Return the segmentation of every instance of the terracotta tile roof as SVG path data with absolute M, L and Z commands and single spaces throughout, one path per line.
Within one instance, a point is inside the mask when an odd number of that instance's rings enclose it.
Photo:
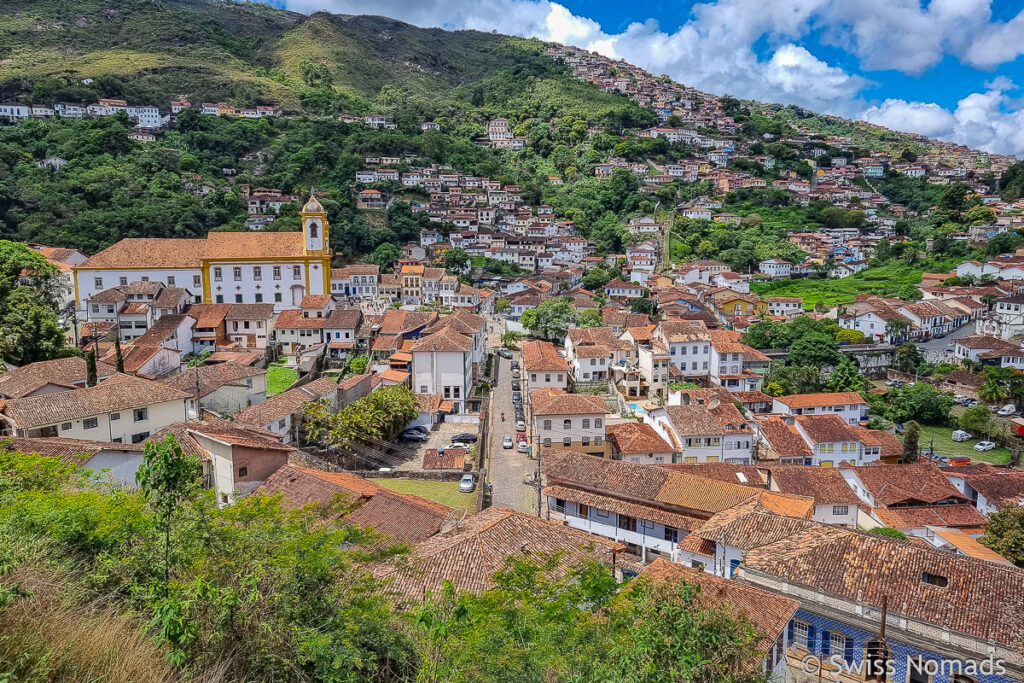
M 859 436 L 862 443 L 867 446 L 879 446 L 881 457 L 900 456 L 903 452 L 903 444 L 892 434 L 883 430 L 872 430 L 859 426 L 855 426 L 854 430 Z
M 607 414 L 608 410 L 606 402 L 597 396 L 578 394 L 568 394 L 562 390 L 551 387 L 546 387 L 530 391 L 533 414 L 539 416 Z
M 423 458 L 423 469 L 431 470 L 442 469 L 453 469 L 462 470 L 465 464 L 467 452 L 465 448 L 449 448 L 444 450 L 444 453 L 439 453 L 438 449 L 426 449 Z
M 950 529 L 934 527 L 931 530 L 956 549 L 967 556 L 988 561 L 1010 564 L 1008 560 L 998 553 L 986 547 L 961 529 Z
M 987 522 L 987 518 L 971 505 L 967 504 L 955 504 L 914 507 L 904 507 L 874 508 L 876 515 L 888 525 L 900 529 L 917 529 L 929 526 L 943 526 L 960 528 L 982 526 Z
M 478 593 L 492 586 L 491 576 L 504 566 L 507 559 L 528 550 L 531 554 L 560 552 L 560 565 L 568 567 L 590 557 L 611 564 L 612 553 L 623 550 L 624 546 L 562 525 L 504 508 L 491 507 L 462 521 L 457 528 L 434 536 L 419 543 L 413 549 L 410 564 L 382 563 L 373 570 L 377 578 L 391 581 L 393 588 L 410 598 L 420 600 L 427 591 L 436 593 L 445 581 L 451 581 L 459 589 Z
M 210 455 L 196 436 L 198 434 L 217 441 L 249 448 L 275 452 L 279 455 L 290 453 L 295 448 L 283 444 L 277 435 L 267 430 L 219 419 L 200 422 L 175 422 L 163 428 L 149 437 L 145 442 L 162 442 L 168 434 L 174 434 L 184 453 L 193 455 L 203 461 L 210 460 Z
M 164 346 L 156 345 L 147 345 L 137 342 L 122 346 L 122 357 L 124 370 L 128 373 L 137 373 L 151 360 L 159 354 L 167 350 Z M 116 364 L 116 348 L 111 348 L 101 359 L 105 364 Z
M 186 398 L 186 393 L 159 383 L 132 376 L 115 373 L 112 377 L 96 386 L 56 393 L 6 400 L 0 411 L 7 415 L 19 428 L 26 429 L 45 426 L 111 412 L 123 411 Z
M 424 329 L 424 334 L 429 334 L 440 331 L 445 328 L 449 328 L 461 334 L 466 335 L 471 337 L 481 332 L 484 328 L 486 323 L 484 318 L 465 310 L 461 310 L 452 314 L 443 316 Z
M 736 399 L 742 403 L 768 403 L 770 407 L 774 399 L 763 392 L 754 390 L 756 391 L 744 391 L 732 392 Z
M 284 258 L 300 257 L 305 255 L 304 233 L 298 231 L 294 232 L 209 232 L 205 241 L 203 257 L 207 259 L 231 259 L 235 258 L 258 259 L 273 259 L 278 260 Z
M 797 465 L 775 465 L 769 469 L 773 487 L 784 493 L 794 494 L 813 498 L 816 504 L 829 505 L 860 505 L 862 501 L 858 498 L 837 468 Z
M 750 430 L 748 423 L 733 404 L 729 403 L 707 404 L 674 405 L 665 407 L 666 412 L 676 433 L 681 437 L 692 436 L 711 436 Z
M 144 443 L 128 444 L 55 437 L 39 438 L 7 437 L 0 444 L 0 449 L 7 451 L 15 451 L 23 453 L 34 453 L 46 457 L 55 457 L 64 462 L 77 463 L 82 462 L 101 452 L 108 451 L 143 451 Z
M 205 396 L 226 385 L 243 387 L 247 385 L 244 379 L 267 374 L 267 370 L 229 361 L 227 362 L 188 368 L 182 372 L 157 381 L 165 385 L 174 387 L 183 391 L 194 397 L 196 392 L 197 375 L 200 395 Z
M 974 489 L 984 496 L 991 504 L 998 505 L 1008 502 L 1013 503 L 1018 503 L 1024 499 L 1024 471 L 987 467 L 979 472 L 966 473 L 954 472 L 955 476 L 961 477 Z
M 748 621 L 758 635 L 753 651 L 736 668 L 739 674 L 759 669 L 760 663 L 786 628 L 800 606 L 798 600 L 736 581 L 671 562 L 663 558 L 657 558 L 640 573 L 656 582 L 683 582 L 701 587 L 698 602 L 706 609 L 717 609 L 722 607 L 736 619 Z
M 677 343 L 698 341 L 705 342 L 710 341 L 710 337 L 709 332 L 704 324 L 699 321 L 662 321 L 659 326 L 662 334 L 666 342 L 673 342 Z
M 192 304 L 188 310 L 189 315 L 196 319 L 195 328 L 216 328 L 224 321 L 230 310 L 235 304 L 215 304 Z
M 856 430 L 837 414 L 829 413 L 827 414 L 805 415 L 798 415 L 794 418 L 796 422 L 814 444 L 844 442 L 859 442 L 860 436 Z
M 354 264 L 338 269 L 331 269 L 331 277 L 339 279 L 354 275 L 379 275 L 379 266 L 366 264 Z
M 808 519 L 776 514 L 768 510 L 753 500 L 719 513 L 714 516 L 698 529 L 694 533 L 708 540 L 738 548 L 745 551 L 772 543 L 813 527 L 815 523 Z M 813 508 L 813 501 L 807 500 Z
M 372 529 L 385 537 L 384 543 L 419 543 L 435 535 L 461 517 L 462 512 L 431 500 L 409 494 L 403 494 L 379 487 L 377 492 L 347 516 L 347 521 Z
M 404 371 L 392 369 L 389 369 L 382 372 L 375 374 L 373 378 L 373 384 L 377 384 L 381 381 L 388 381 L 401 384 L 407 381 L 411 375 L 411 373 Z
M 297 309 L 289 309 L 280 312 L 274 326 L 277 329 L 324 329 L 326 318 L 320 317 L 303 317 L 301 311 Z
M 760 575 L 767 575 L 835 597 L 880 609 L 883 595 L 887 596 L 889 613 L 935 624 L 953 636 L 960 633 L 999 643 L 1017 653 L 1024 653 L 1024 622 L 1019 618 L 1024 609 L 1024 571 L 999 564 L 923 547 L 902 541 L 816 523 L 804 531 L 748 552 L 744 561 L 744 579 L 756 583 Z M 944 588 L 921 580 L 925 574 L 945 577 L 948 583 Z
M 472 349 L 474 343 L 472 338 L 456 331 L 450 327 L 445 327 L 439 331 L 420 338 L 412 348 L 412 352 L 466 352 Z
M 626 455 L 630 455 L 654 453 L 671 453 L 673 449 L 649 424 L 636 422 L 628 422 L 614 425 L 608 424 L 605 429 L 607 438 L 614 446 L 617 452 Z
M 273 317 L 274 313 L 274 304 L 268 303 L 243 304 L 235 303 L 231 304 L 225 319 L 242 321 L 249 320 L 267 320 Z
M 299 411 L 304 403 L 319 399 L 338 389 L 339 385 L 328 377 L 323 377 L 301 387 L 293 388 L 242 410 L 233 415 L 235 420 L 263 427 Z
M 337 494 L 356 500 L 370 497 L 381 491 L 382 487 L 358 476 L 343 472 L 328 472 L 311 469 L 292 464 L 280 468 L 264 481 L 257 491 L 267 495 L 282 494 L 285 501 L 291 506 L 300 507 L 313 503 L 326 504 Z
M 961 493 L 947 478 L 937 466 L 931 463 L 894 465 L 874 465 L 851 468 L 867 490 L 873 497 L 876 503 L 891 507 L 898 505 L 927 505 L 947 501 L 971 504 L 970 498 Z
M 659 464 L 658 467 L 669 470 L 732 484 L 737 484 L 754 488 L 767 488 L 758 466 L 732 463 L 716 462 L 709 463 L 679 463 Z
M 868 404 L 858 392 L 836 392 L 830 393 L 796 394 L 779 397 L 775 399 L 791 408 L 801 408 L 856 404 L 863 406 Z
M 88 259 L 77 267 L 110 269 L 125 268 L 137 268 L 140 263 L 144 263 L 150 268 L 199 268 L 206 249 L 206 240 L 201 238 L 195 239 L 167 238 L 125 238 Z
M 322 294 L 318 295 L 314 294 L 306 294 L 302 299 L 299 305 L 299 309 L 322 309 L 329 305 L 333 300 L 331 294 Z
M 324 327 L 330 329 L 358 329 L 362 316 L 360 309 L 340 309 L 331 311 L 326 320 Z
M 87 365 L 85 359 L 78 356 L 68 356 L 70 357 L 32 363 L 0 373 L 0 396 L 8 398 L 22 398 L 48 384 L 55 384 L 72 389 L 76 383 L 81 384 L 87 379 Z M 113 366 L 98 360 L 97 365 L 97 377 L 101 379 L 114 374 L 117 369 Z
M 678 550 L 694 553 L 708 557 L 715 557 L 715 542 L 705 539 L 694 533 L 690 533 L 681 541 L 677 545 Z
M 523 342 L 521 346 L 524 371 L 555 372 L 561 372 L 568 373 L 568 365 L 566 360 L 558 354 L 553 344 L 540 340 Z

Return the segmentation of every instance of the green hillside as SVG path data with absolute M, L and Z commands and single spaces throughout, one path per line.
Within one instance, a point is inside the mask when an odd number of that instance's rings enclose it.
M 307 16 L 255 3 L 210 2 L 205 0 L 127 0 L 115 3 L 101 1 L 11 0 L 0 7 L 0 82 L 4 96 L 21 95 L 33 100 L 82 99 L 85 95 L 120 96 L 164 106 L 170 98 L 182 95 L 198 100 L 226 101 L 238 105 L 271 103 L 299 109 L 304 94 L 324 88 L 354 98 L 353 106 L 375 99 L 386 84 L 415 94 L 439 94 L 482 80 L 500 70 L 539 58 L 541 43 L 474 31 L 445 32 L 439 29 L 423 29 L 382 17 L 332 15 L 322 12 Z M 96 78 L 91 88 L 82 88 L 80 79 Z

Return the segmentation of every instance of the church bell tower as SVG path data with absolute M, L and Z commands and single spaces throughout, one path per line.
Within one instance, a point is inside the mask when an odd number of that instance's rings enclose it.
M 329 256 L 329 226 L 326 211 L 311 192 L 311 196 L 300 212 L 305 241 L 305 251 L 308 256 Z

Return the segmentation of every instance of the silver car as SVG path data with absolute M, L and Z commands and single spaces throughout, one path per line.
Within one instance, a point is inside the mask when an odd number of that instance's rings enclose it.
M 464 474 L 459 483 L 459 491 L 462 493 L 472 493 L 476 487 L 476 483 L 474 475 L 470 474 Z

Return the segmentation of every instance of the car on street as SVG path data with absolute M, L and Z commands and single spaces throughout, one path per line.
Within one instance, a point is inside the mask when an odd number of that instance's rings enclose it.
M 523 420 L 517 420 L 516 425 L 516 429 L 519 431 L 524 431 L 525 429 L 525 421 Z
M 513 379 L 519 379 L 521 378 L 521 374 L 519 370 L 517 369 L 513 369 L 512 374 Z
M 517 448 L 517 452 L 522 453 L 530 453 L 530 448 L 527 441 L 519 441 Z
M 516 437 L 517 441 L 526 441 L 527 439 L 525 431 L 517 431 L 517 433 Z
M 407 430 L 401 433 L 401 439 L 409 441 L 422 442 L 427 441 L 428 437 L 425 433 L 415 430 Z
M 1004 417 L 1007 417 L 1014 414 L 1016 410 L 1016 406 L 1013 404 L 1007 404 L 1001 407 L 997 412 L 997 415 Z
M 513 391 L 513 400 L 514 404 L 521 404 L 522 402 L 522 396 L 521 392 L 517 391 Z
M 517 370 L 519 367 L 519 361 L 517 360 L 512 360 L 511 365 L 512 370 Z
M 474 491 L 476 487 L 476 481 L 473 474 L 464 474 L 461 479 L 459 485 L 459 491 L 462 493 L 470 493 Z
M 951 437 L 953 441 L 958 442 L 963 442 L 968 441 L 973 438 L 971 434 L 963 430 L 956 430 L 952 432 Z
M 503 348 L 498 350 L 498 355 L 503 358 L 512 359 L 513 355 L 511 350 Z
M 503 449 L 510 449 L 514 447 L 514 444 L 511 435 L 506 435 L 503 439 L 502 445 Z
M 412 427 L 408 427 L 406 431 L 418 431 L 424 434 L 428 434 L 428 428 L 422 425 L 417 425 Z
M 513 391 L 520 391 L 521 389 L 521 385 L 519 380 L 512 380 L 512 387 Z
M 996 447 L 996 443 L 989 441 L 981 441 L 974 445 L 974 450 L 978 452 L 982 452 L 992 450 Z
M 476 443 L 478 439 L 478 435 L 471 433 L 461 433 L 451 438 L 454 443 Z

